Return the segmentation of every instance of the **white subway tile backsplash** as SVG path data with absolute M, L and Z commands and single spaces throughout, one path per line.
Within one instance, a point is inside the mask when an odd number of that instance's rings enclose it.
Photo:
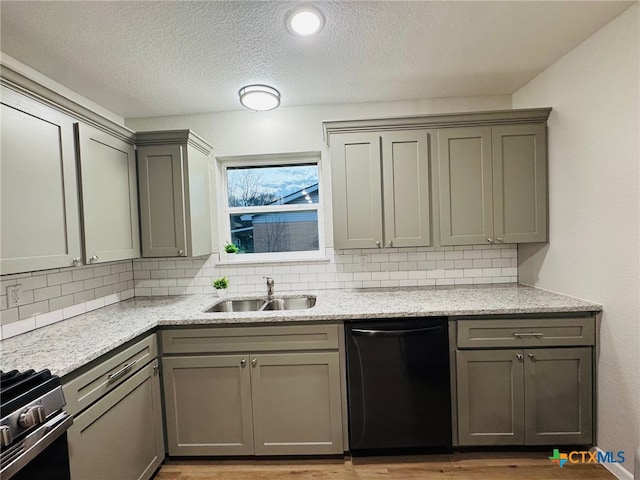
M 52 298 L 61 296 L 61 285 L 50 286 L 52 287 L 41 288 L 34 291 L 34 302 L 38 302 Z
M 20 283 L 24 286 L 20 308 L 7 308 L 6 295 L 0 296 L 1 335 L 5 338 L 136 296 L 203 294 L 216 295 L 210 283 L 216 278 L 227 276 L 230 280 L 229 293 L 263 293 L 265 289 L 263 276 L 272 276 L 276 282 L 276 291 L 337 289 L 344 288 L 409 287 L 418 286 L 517 282 L 517 250 L 515 245 L 482 245 L 474 246 L 406 248 L 400 249 L 368 249 L 341 251 L 327 250 L 328 261 L 291 262 L 266 264 L 217 265 L 218 255 L 188 259 L 139 259 L 96 266 L 71 267 L 40 272 L 3 276 L 1 280 L 3 287 Z M 361 256 L 366 256 L 366 267 L 361 264 Z
M 24 319 L 1 326 L 3 339 L 9 338 L 36 329 L 36 322 L 35 317 L 31 317 Z

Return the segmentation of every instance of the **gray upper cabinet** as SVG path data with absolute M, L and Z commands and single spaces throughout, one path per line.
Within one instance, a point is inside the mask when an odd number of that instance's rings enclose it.
M 471 245 L 476 244 L 537 242 L 547 242 L 547 179 L 546 124 L 551 108 L 528 109 L 429 115 L 410 117 L 323 122 L 325 139 L 331 150 L 331 160 L 335 249 L 387 246 Z
M 98 263 L 139 257 L 139 237 L 136 170 L 135 165 L 135 147 L 122 139 L 91 126 L 77 123 L 78 163 L 80 170 L 85 263 Z
M 142 256 L 147 257 L 194 256 L 210 254 L 212 250 L 209 172 L 209 157 L 212 147 L 192 132 L 186 130 L 161 132 L 141 132 L 136 135 L 138 146 L 138 167 L 142 248 Z
M 19 93 L 3 85 L 1 96 L 1 118 L 2 124 L 1 139 L 2 151 L 1 174 L 1 225 L 2 235 L 0 272 L 4 274 L 71 266 L 80 261 L 81 250 L 77 185 L 73 129 L 73 120 L 67 116 Z
M 335 249 L 417 246 L 430 246 L 429 140 L 427 130 L 403 131 L 352 133 L 336 135 L 331 144 L 331 159 L 334 229 L 334 245 Z
M 544 124 L 514 125 L 441 129 L 438 133 L 440 240 L 442 245 L 457 245 L 505 243 L 543 242 L 547 240 L 547 184 L 546 129 Z

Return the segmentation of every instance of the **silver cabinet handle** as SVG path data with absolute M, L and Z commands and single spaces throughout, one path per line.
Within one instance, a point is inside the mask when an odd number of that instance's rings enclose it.
M 492 237 L 488 237 L 487 240 L 487 242 L 492 244 L 493 242 L 494 244 L 494 241 Z
M 526 337 L 540 337 L 544 336 L 544 334 L 540 332 L 536 332 L 524 333 L 515 332 L 514 331 L 513 336 L 517 338 Z
M 74 266 L 76 266 L 80 264 L 81 260 L 81 258 L 80 257 L 76 257 L 74 258 L 73 258 L 72 262 Z
M 389 240 L 388 242 L 388 246 L 391 247 L 393 247 L 393 241 Z
M 108 378 L 108 383 L 112 383 L 113 382 L 120 378 L 130 371 L 137 361 L 138 360 L 135 360 L 131 362 L 126 364 L 119 370 L 113 374 L 109 375 Z
M 496 240 L 497 242 L 502 243 L 504 241 L 502 237 L 497 237 Z
M 516 356 L 517 360 L 522 361 L 523 357 L 523 355 L 521 354 L 516 354 Z
M 532 360 L 535 360 L 535 355 L 532 353 L 528 353 L 528 357 Z
M 240 363 L 242 368 L 244 368 L 246 365 L 246 360 L 247 359 L 243 358 Z
M 94 262 L 97 261 L 99 257 L 96 255 L 94 255 L 89 258 L 90 262 Z
M 254 357 L 251 361 L 251 363 L 252 367 L 256 367 L 257 363 L 257 359 L 255 358 Z
M 377 247 L 380 248 L 381 248 L 381 242 L 379 241 L 377 241 L 375 242 Z
M 182 256 L 184 254 L 183 250 L 178 250 L 178 253 L 177 251 L 178 256 Z
M 159 373 L 159 364 L 155 364 L 153 367 L 154 375 L 158 375 Z

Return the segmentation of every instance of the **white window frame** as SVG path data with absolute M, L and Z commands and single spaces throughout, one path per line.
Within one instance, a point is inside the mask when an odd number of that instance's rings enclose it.
M 322 178 L 321 152 L 302 152 L 296 153 L 255 155 L 249 156 L 217 157 L 221 179 L 221 204 L 222 218 L 219 236 L 220 254 L 221 263 L 257 263 L 314 261 L 326 259 L 325 248 L 324 221 L 324 191 Z M 224 253 L 224 244 L 230 240 L 230 216 L 251 213 L 276 212 L 290 212 L 294 211 L 316 211 L 318 226 L 318 250 L 284 252 L 246 253 L 231 256 Z M 307 165 L 316 163 L 318 171 L 318 202 L 310 204 L 279 205 L 265 206 L 237 207 L 230 207 L 228 203 L 227 172 L 228 168 Z

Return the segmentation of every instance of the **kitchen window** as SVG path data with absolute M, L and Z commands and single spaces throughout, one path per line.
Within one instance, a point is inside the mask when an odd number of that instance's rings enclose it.
M 322 229 L 322 210 L 319 165 L 319 154 L 270 155 L 229 159 L 220 159 L 224 184 L 224 238 L 220 238 L 221 245 L 231 242 L 238 247 L 238 254 L 225 256 L 228 261 L 275 261 L 300 260 L 324 256 L 324 241 Z

